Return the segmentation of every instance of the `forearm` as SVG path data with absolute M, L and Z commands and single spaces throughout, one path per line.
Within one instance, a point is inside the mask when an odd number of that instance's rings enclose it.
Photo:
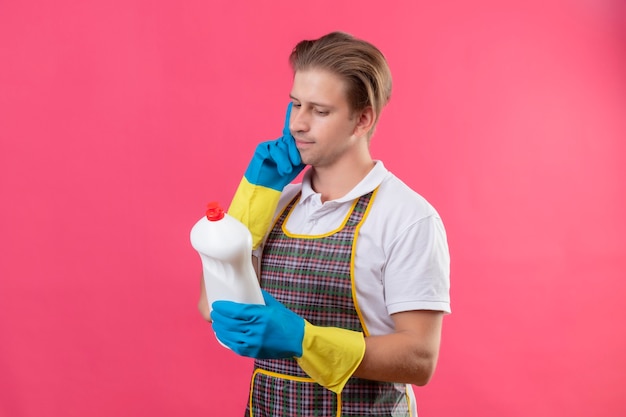
M 416 340 L 415 335 L 408 332 L 400 332 L 383 336 L 371 336 L 365 338 L 366 347 L 364 356 L 353 376 L 371 380 L 412 384 L 420 386 L 428 383 L 435 369 L 438 355 L 437 350 Z
M 437 362 L 442 329 L 443 313 L 439 311 L 418 310 L 399 313 L 392 315 L 395 327 L 395 332 L 391 334 L 378 336 L 370 336 L 365 338 L 365 353 L 361 362 L 354 375 L 361 378 L 382 381 L 414 384 L 419 386 L 427 384 L 433 375 Z

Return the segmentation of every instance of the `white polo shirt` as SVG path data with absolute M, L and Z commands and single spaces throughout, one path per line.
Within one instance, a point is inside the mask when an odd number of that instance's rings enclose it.
M 289 184 L 280 197 L 277 216 L 301 189 L 302 194 L 299 202 L 294 207 L 285 227 L 291 233 L 301 235 L 320 235 L 336 229 L 343 223 L 355 199 L 379 187 L 369 213 L 360 229 L 357 241 L 354 270 L 357 302 L 368 334 L 377 335 L 392 333 L 395 328 L 390 314 L 413 310 L 435 310 L 450 313 L 449 280 L 449 254 L 445 230 L 439 215 L 429 203 L 385 168 L 381 161 L 377 161 L 375 166 L 359 184 L 342 198 L 322 203 L 320 194 L 311 188 L 311 170 L 305 172 L 302 184 Z M 262 254 L 262 245 L 255 255 Z

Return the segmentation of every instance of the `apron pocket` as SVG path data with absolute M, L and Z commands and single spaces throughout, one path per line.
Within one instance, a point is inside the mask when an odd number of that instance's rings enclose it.
M 301 378 L 271 373 L 257 368 L 252 378 L 250 398 L 250 417 L 276 417 L 280 416 L 291 417 L 295 416 L 310 417 L 339 417 L 341 412 L 340 403 L 337 395 L 321 386 L 309 378 Z

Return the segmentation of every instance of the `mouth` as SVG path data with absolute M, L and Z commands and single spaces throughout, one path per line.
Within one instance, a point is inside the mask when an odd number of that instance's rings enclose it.
M 306 147 L 311 145 L 315 142 L 312 141 L 295 138 L 295 142 L 297 147 Z

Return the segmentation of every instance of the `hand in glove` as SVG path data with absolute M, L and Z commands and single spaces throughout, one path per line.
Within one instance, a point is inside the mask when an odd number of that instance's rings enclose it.
M 258 145 L 251 161 L 245 173 L 245 177 L 250 184 L 261 186 L 280 191 L 296 177 L 302 170 L 306 166 L 301 162 L 301 157 L 289 128 L 290 120 L 290 115 L 293 103 L 289 103 L 283 128 L 282 136 L 275 140 L 263 142 Z
M 288 184 L 300 173 L 305 166 L 302 161 L 289 127 L 292 102 L 288 105 L 282 137 L 275 140 L 263 142 L 258 145 L 251 161 L 229 207 L 228 213 L 248 227 L 253 237 L 253 249 L 257 248 L 267 232 L 277 206 L 281 191 Z
M 347 382 L 359 365 L 365 353 L 365 341 L 362 333 L 335 327 L 327 327 L 315 326 L 294 313 L 272 297 L 268 292 L 262 291 L 266 305 L 241 304 L 228 301 L 217 301 L 213 303 L 211 316 L 214 330 L 218 339 L 233 351 L 241 355 L 259 359 L 295 357 L 301 368 L 314 380 L 321 385 L 336 393 L 340 393 Z
M 239 355 L 261 359 L 272 359 L 293 357 L 302 355 L 302 343 L 305 321 L 271 296 L 266 291 L 262 290 L 263 295 L 266 305 L 244 304 L 227 301 L 215 301 L 212 305 L 211 317 L 215 334 L 219 341 Z

